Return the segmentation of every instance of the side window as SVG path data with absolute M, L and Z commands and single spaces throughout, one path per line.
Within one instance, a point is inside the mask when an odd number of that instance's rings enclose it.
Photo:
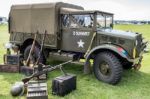
M 61 21 L 62 19 L 62 25 L 63 27 L 76 28 L 92 28 L 93 26 L 93 22 L 94 16 L 92 14 L 90 15 L 91 14 L 87 15 L 69 15 L 65 14 L 67 15 L 62 15 L 61 19 L 62 17 Z
M 80 26 L 79 22 L 78 24 L 79 18 L 79 17 L 75 15 L 70 15 L 70 27 L 73 28 L 79 28 Z
M 106 27 L 111 27 L 112 23 L 113 25 L 112 20 L 113 20 L 111 16 L 106 16 Z
M 71 23 L 70 21 L 70 27 L 75 28 L 92 28 L 93 26 L 93 15 L 70 15 L 70 19 Z
M 63 27 L 69 27 L 69 15 L 62 15 L 62 23 Z
M 93 27 L 93 23 L 94 17 L 93 15 L 86 15 L 84 19 L 84 27 Z

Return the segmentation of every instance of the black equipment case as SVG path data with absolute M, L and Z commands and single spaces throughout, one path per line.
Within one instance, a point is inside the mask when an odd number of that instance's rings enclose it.
M 76 89 L 76 76 L 71 74 L 67 74 L 67 75 L 60 76 L 55 78 L 54 80 L 53 78 L 52 85 L 52 94 L 56 95 L 63 96 L 67 94 Z
M 0 64 L 0 72 L 19 72 L 20 71 L 21 59 L 21 55 L 13 55 L 5 54 L 3 58 L 4 60 L 4 64 Z
M 9 55 L 5 54 L 4 57 L 4 63 L 8 65 L 16 65 L 20 66 L 20 59 L 21 55 Z

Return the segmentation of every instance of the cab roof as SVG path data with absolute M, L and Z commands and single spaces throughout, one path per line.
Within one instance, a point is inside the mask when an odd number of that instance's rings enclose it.
M 109 15 L 113 15 L 115 14 L 107 12 L 96 10 L 82 10 L 69 8 L 61 8 L 61 14 L 90 14 L 97 13 L 101 13 Z

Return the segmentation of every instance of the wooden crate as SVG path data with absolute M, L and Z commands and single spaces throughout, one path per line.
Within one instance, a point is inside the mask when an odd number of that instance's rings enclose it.
M 15 73 L 19 72 L 19 66 L 17 65 L 12 65 L 0 64 L 0 72 L 6 72 Z
M 42 81 L 31 81 L 28 83 L 27 90 L 27 99 L 48 99 L 47 85 L 46 82 Z

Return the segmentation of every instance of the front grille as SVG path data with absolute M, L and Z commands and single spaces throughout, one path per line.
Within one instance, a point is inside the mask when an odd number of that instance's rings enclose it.
M 101 38 L 103 41 L 107 41 L 108 37 L 109 36 L 101 36 Z
M 125 44 L 125 40 L 121 39 L 120 40 L 119 38 L 118 43 L 122 45 Z
M 136 43 L 137 43 L 136 47 L 137 53 L 136 52 L 136 57 L 138 57 L 142 50 L 141 47 L 142 49 L 142 35 L 140 33 L 138 36 L 137 34 Z
M 114 37 L 109 37 L 109 42 L 116 43 L 116 38 Z

